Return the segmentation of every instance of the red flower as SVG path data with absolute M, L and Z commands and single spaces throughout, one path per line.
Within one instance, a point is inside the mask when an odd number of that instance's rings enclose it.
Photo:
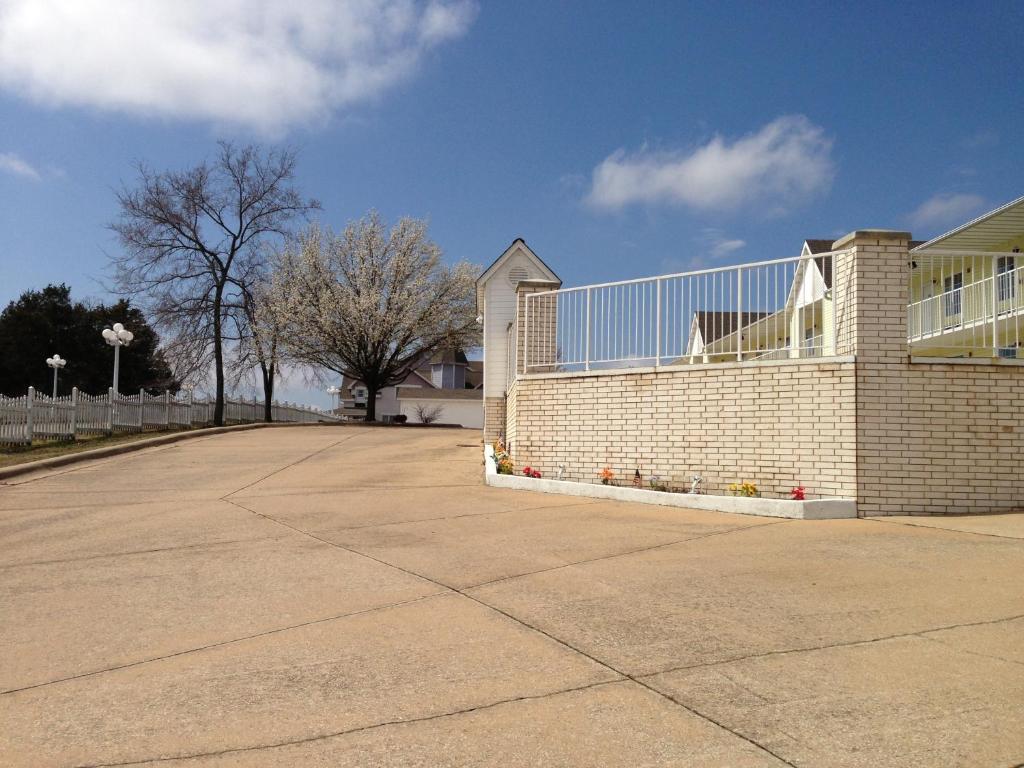
M 793 500 L 797 500 L 801 501 L 805 500 L 805 489 L 802 485 L 796 487 L 791 490 L 791 497 Z

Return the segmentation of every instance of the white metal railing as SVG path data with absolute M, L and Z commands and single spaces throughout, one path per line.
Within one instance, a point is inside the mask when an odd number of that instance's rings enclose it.
M 940 251 L 911 253 L 910 302 L 907 309 L 908 337 L 912 353 L 924 356 L 949 357 L 975 356 L 1013 358 L 1024 357 L 1021 344 L 1024 339 L 1024 255 L 1017 253 L 995 253 Z
M 114 394 L 112 389 L 105 395 L 94 396 L 79 392 L 76 387 L 70 395 L 52 398 L 30 387 L 26 395 L 15 397 L 0 396 L 0 445 L 24 445 L 36 440 L 71 440 L 81 435 L 139 431 L 152 428 L 184 428 L 208 425 L 213 422 L 215 403 L 211 400 L 195 400 L 192 396 L 178 397 L 166 392 L 161 395 L 151 395 L 143 391 L 133 395 Z M 312 407 L 274 401 L 272 405 L 273 422 L 296 423 L 313 423 L 321 421 L 338 421 L 337 416 Z M 256 400 L 226 399 L 225 404 L 224 423 L 253 423 L 264 420 L 264 403 Z
M 833 271 L 834 253 L 821 254 L 531 294 L 526 297 L 525 318 L 524 370 L 529 373 L 831 356 L 836 354 L 836 308 Z

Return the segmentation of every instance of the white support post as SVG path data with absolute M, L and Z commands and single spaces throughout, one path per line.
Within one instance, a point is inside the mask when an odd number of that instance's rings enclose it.
M 832 356 L 839 356 L 838 341 L 839 337 L 838 333 L 837 318 L 837 288 L 839 276 L 837 267 L 836 256 L 834 254 L 828 257 L 831 263 L 832 286 L 826 289 L 826 296 L 830 291 L 831 297 L 831 315 L 832 319 L 831 328 L 831 334 Z
M 114 388 L 110 387 L 108 390 L 108 432 L 113 434 L 114 428 L 114 409 L 115 405 L 114 392 Z
M 742 363 L 743 357 L 743 321 L 744 317 L 742 309 L 743 289 L 743 271 L 742 267 L 737 267 L 737 361 Z
M 34 397 L 35 393 L 34 387 L 29 386 L 26 401 L 27 406 L 26 411 L 26 442 L 31 445 L 34 435 L 33 410 Z
M 164 402 L 165 408 L 164 422 L 164 426 L 167 427 L 170 425 L 170 394 L 169 390 L 165 390 Z
M 146 396 L 143 388 L 140 387 L 139 393 L 138 426 L 139 432 L 144 431 L 145 425 L 145 400 Z
M 998 294 L 997 257 L 991 257 L 991 263 L 992 289 L 991 293 L 992 307 L 992 341 L 993 357 L 998 359 L 999 355 L 998 324 Z
M 661 328 L 662 324 L 661 311 L 661 279 L 659 276 L 655 281 L 655 290 L 656 294 L 655 301 L 655 367 L 659 367 L 661 358 Z
M 585 340 L 585 370 L 590 371 L 591 342 L 591 324 L 592 320 L 591 307 L 591 298 L 592 288 L 588 287 L 586 290 L 586 317 Z

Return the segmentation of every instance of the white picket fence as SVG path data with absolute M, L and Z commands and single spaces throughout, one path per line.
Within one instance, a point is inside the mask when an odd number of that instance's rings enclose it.
M 182 397 L 166 392 L 161 395 L 151 395 L 143 391 L 135 395 L 115 394 L 111 388 L 105 395 L 89 395 L 73 389 L 71 394 L 54 398 L 38 392 L 31 387 L 26 395 L 18 397 L 0 396 L 0 445 L 24 445 L 36 440 L 72 440 L 81 435 L 135 432 L 156 428 L 187 428 L 212 424 L 215 402 L 207 399 L 198 400 L 189 395 Z M 337 416 L 312 407 L 274 401 L 272 408 L 272 421 L 287 423 L 312 423 L 338 420 Z M 226 399 L 223 421 L 228 424 L 254 423 L 264 420 L 264 403 L 257 400 Z

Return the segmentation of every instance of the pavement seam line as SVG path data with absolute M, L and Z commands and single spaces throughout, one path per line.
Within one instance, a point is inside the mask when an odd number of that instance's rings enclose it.
M 249 510 L 253 513 L 271 520 L 342 550 L 361 556 L 416 577 L 448 590 L 502 616 L 526 629 L 545 637 L 557 645 L 584 658 L 616 675 L 640 686 L 761 750 L 791 768 L 797 768 L 794 764 L 747 736 L 684 704 L 640 679 L 620 670 L 545 630 L 531 624 L 459 588 L 448 585 L 433 578 L 383 560 L 354 548 L 324 539 L 263 514 Z M 725 533 L 756 527 L 765 527 L 790 521 L 780 520 L 774 523 L 746 526 L 742 529 L 714 532 L 719 535 Z
M 110 763 L 78 764 L 74 768 L 114 768 L 195 759 L 294 746 L 330 739 L 391 726 L 411 725 L 473 713 L 519 702 L 541 700 L 561 695 L 583 691 L 598 687 L 621 684 L 629 681 L 622 679 L 600 681 L 541 694 L 518 696 L 472 707 L 414 718 L 386 721 L 334 732 L 291 740 L 266 744 L 231 748 L 215 751 Z
M 378 486 L 372 485 L 350 486 L 342 486 L 323 489 L 296 491 L 284 491 L 273 493 L 264 493 L 257 496 L 242 496 L 241 499 L 262 498 L 270 498 L 300 496 L 336 495 L 341 492 L 355 491 L 368 492 L 386 492 L 390 491 L 399 492 L 427 489 L 487 488 L 482 483 L 460 483 L 458 484 L 444 484 L 430 485 L 422 484 L 403 486 L 405 485 L 393 485 Z
M 401 571 L 409 575 L 452 592 L 458 592 L 455 588 L 438 581 L 380 559 L 373 556 L 322 537 L 274 517 L 249 508 L 231 499 L 225 497 L 223 500 L 249 512 L 293 531 L 299 534 L 315 540 L 334 548 L 365 558 L 390 568 Z
M 241 637 L 232 638 L 203 646 L 178 651 L 160 656 L 143 659 L 102 669 L 91 671 L 21 687 L 0 691 L 0 696 L 12 694 L 131 668 L 226 646 L 293 630 L 404 606 L 425 600 L 449 594 L 448 592 L 436 592 L 403 601 L 315 619 L 293 625 L 278 627 Z
M 686 538 L 640 548 L 633 550 L 576 561 L 546 568 L 498 578 L 464 587 L 461 589 L 474 589 L 526 577 L 617 558 L 675 546 L 715 536 L 725 535 L 760 528 L 764 528 L 792 521 L 788 520 L 779 520 L 771 523 L 760 523 L 697 535 Z
M 911 527 L 939 532 L 996 538 L 1013 541 L 1024 542 L 1021 537 L 1009 536 L 998 534 L 941 527 L 905 521 L 887 520 L 875 517 L 871 518 L 858 518 L 866 522 L 873 522 Z
M 252 487 L 277 474 L 304 462 L 324 452 L 341 444 L 348 442 L 357 437 L 367 433 L 363 432 L 356 432 L 355 434 L 349 435 L 338 440 L 290 463 L 278 468 L 238 489 L 229 492 L 220 498 L 220 500 L 229 501 L 228 497 Z
M 579 504 L 557 504 L 529 507 L 522 509 L 515 509 L 465 513 L 457 515 L 397 521 L 385 523 L 376 523 L 363 525 L 342 527 L 334 527 L 321 530 L 325 533 L 359 530 L 392 526 L 408 525 L 422 523 L 461 519 L 465 518 L 503 515 L 520 512 L 534 511 L 548 509 L 563 509 L 589 505 L 595 502 L 583 502 Z M 258 499 L 262 497 L 246 497 L 247 500 Z M 460 487 L 476 487 L 474 486 L 456 486 Z
M 824 650 L 853 647 L 912 637 L 918 637 L 929 640 L 925 635 L 954 629 L 989 625 L 1024 619 L 1024 614 L 1001 618 L 963 623 L 883 636 L 855 641 L 770 651 L 725 659 L 717 661 L 670 667 L 665 669 L 638 675 L 639 678 L 648 678 L 687 670 L 710 668 L 749 660 Z
M 12 569 L 31 566 L 52 565 L 149 554 L 195 549 L 242 543 L 282 540 L 286 537 L 282 535 L 204 542 L 149 549 L 87 555 L 52 560 L 32 561 L 0 565 L 0 572 Z

